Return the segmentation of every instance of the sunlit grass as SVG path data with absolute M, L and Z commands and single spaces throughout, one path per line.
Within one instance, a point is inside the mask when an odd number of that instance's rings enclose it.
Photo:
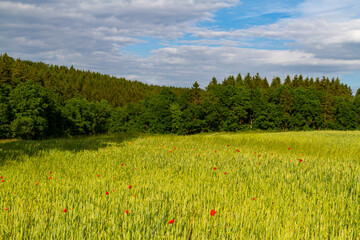
M 64 239 L 190 239 L 355 239 L 360 237 L 360 132 L 346 132 L 325 131 L 317 132 L 214 134 L 204 134 L 192 136 L 105 136 L 86 138 L 31 141 L 0 142 L 0 175 L 5 182 L 0 182 L 0 239 L 45 239 L 49 238 Z M 212 208 L 217 212 L 211 217 Z

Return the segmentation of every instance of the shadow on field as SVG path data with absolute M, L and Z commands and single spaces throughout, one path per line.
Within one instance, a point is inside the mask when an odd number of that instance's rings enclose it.
M 26 156 L 30 157 L 43 155 L 53 150 L 76 152 L 78 152 L 91 149 L 95 151 L 101 148 L 106 147 L 110 145 L 118 145 L 125 141 L 134 139 L 138 138 L 141 134 L 137 134 L 123 133 L 125 134 L 111 135 L 105 135 L 82 137 L 76 137 L 56 139 L 44 140 L 0 140 L 0 166 L 4 165 L 8 161 L 18 161 L 16 162 L 23 161 Z

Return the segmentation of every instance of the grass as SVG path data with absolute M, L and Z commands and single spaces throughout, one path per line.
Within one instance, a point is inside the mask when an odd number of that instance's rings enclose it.
M 214 134 L 203 134 L 191 136 L 134 136 L 124 135 L 38 141 L 0 141 L 0 175 L 5 182 L 0 182 L 0 239 L 196 239 L 360 239 L 360 132 L 321 131 L 313 132 Z M 173 218 L 175 223 L 168 224 Z M 216 213 L 211 215 L 212 208 Z

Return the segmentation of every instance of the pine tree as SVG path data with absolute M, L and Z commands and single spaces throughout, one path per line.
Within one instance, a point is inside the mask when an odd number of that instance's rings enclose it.
M 191 89 L 191 98 L 192 102 L 196 104 L 197 105 L 199 105 L 201 102 L 201 91 L 200 86 L 197 81 L 195 81 Z
M 283 113 L 283 117 L 284 119 L 282 124 L 282 128 L 283 130 L 289 128 L 289 121 L 291 116 L 291 112 L 293 104 L 293 100 L 291 95 L 287 87 L 285 87 L 283 92 L 280 96 L 280 104 L 282 108 Z
M 288 74 L 284 82 L 284 86 L 291 86 L 291 80 L 289 75 Z
M 222 83 L 223 86 L 232 85 L 232 86 L 235 85 L 235 80 L 234 76 L 231 75 L 230 77 L 229 75 L 227 79 L 226 77 Z
M 235 84 L 238 86 L 243 86 L 244 85 L 242 77 L 240 73 L 239 73 L 236 78 L 235 80 Z
M 329 94 L 325 94 L 322 99 L 321 107 L 323 111 L 323 116 L 324 126 L 325 128 L 329 128 L 329 127 L 333 121 L 332 115 L 333 111 L 333 108 L 331 98 Z
M 270 88 L 279 88 L 277 87 L 281 86 L 281 81 L 279 77 L 274 77 L 272 80 L 272 82 Z
M 250 73 L 247 73 L 247 74 L 244 79 L 244 86 L 247 88 L 252 89 L 253 87 L 253 81 L 251 76 Z
M 218 82 L 216 78 L 214 76 L 206 88 L 206 90 L 209 90 L 211 87 L 219 85 L 218 84 Z
M 268 89 L 269 88 L 269 84 L 266 77 L 262 80 L 261 88 L 264 89 Z

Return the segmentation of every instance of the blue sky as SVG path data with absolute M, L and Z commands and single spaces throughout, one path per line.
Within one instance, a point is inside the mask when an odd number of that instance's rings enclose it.
M 49 0 L 6 1 L 0 0 L 0 53 L 7 53 L 12 57 L 61 65 L 74 66 L 80 69 L 90 70 L 152 84 L 190 87 L 194 81 L 198 81 L 201 87 L 205 87 L 214 75 L 220 80 L 229 75 L 255 73 L 270 79 L 277 75 L 284 79 L 287 74 L 317 77 L 327 76 L 330 78 L 339 76 L 341 81 L 351 86 L 354 92 L 360 85 L 360 3 L 356 0 L 290 0 L 286 1 L 244 0 L 185 0 L 181 1 L 171 0 L 80 0 L 76 1 L 64 0 Z

